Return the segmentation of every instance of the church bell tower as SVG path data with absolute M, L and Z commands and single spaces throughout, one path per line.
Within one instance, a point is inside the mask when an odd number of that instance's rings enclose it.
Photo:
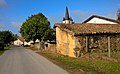
M 66 24 L 72 24 L 73 22 L 72 18 L 70 17 L 69 16 L 68 7 L 66 6 L 65 18 L 64 16 L 63 19 L 63 23 Z

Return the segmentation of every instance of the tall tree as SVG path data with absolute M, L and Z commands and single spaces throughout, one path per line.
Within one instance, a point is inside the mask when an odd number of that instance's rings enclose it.
M 5 44 L 9 44 L 16 39 L 16 36 L 10 31 L 0 31 L 0 41 L 1 41 Z
M 117 12 L 117 20 L 120 20 L 120 7 Z
M 35 43 L 36 38 L 37 39 L 41 40 L 39 41 L 43 40 L 44 40 L 44 41 L 48 39 L 50 32 L 50 23 L 46 17 L 41 13 L 37 13 L 39 14 L 32 15 L 30 18 L 29 16 L 27 20 L 26 18 L 26 20 L 22 25 L 20 29 L 20 32 L 21 34 L 25 39 L 27 41 L 33 40 Z

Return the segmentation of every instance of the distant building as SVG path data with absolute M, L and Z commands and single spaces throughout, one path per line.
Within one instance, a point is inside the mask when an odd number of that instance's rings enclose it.
M 103 16 L 94 15 L 88 18 L 88 19 L 83 22 L 84 23 L 93 23 L 106 24 L 120 24 L 120 21 L 119 20 L 115 20 L 110 18 L 103 17 Z
M 26 45 L 30 46 L 33 42 L 32 40 L 28 42 L 27 43 L 23 37 L 18 37 L 17 40 L 14 41 L 14 45 L 19 46 L 28 46 Z
M 24 42 L 24 38 L 22 37 L 18 37 L 17 40 L 14 41 L 14 45 L 18 46 L 22 46 Z
M 63 23 L 66 24 L 72 24 L 73 23 L 73 19 L 70 17 L 69 16 L 68 7 L 66 6 L 65 18 L 64 16 L 63 19 Z
M 36 39 L 35 43 L 40 43 L 40 40 L 38 39 Z

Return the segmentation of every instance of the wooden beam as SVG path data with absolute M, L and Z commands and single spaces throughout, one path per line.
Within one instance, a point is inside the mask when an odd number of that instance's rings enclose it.
M 110 57 L 110 48 L 111 50 L 110 46 L 111 48 L 110 43 L 111 45 L 110 40 L 110 36 L 108 36 L 108 57 Z
M 86 36 L 86 50 L 84 51 L 88 52 L 88 36 Z

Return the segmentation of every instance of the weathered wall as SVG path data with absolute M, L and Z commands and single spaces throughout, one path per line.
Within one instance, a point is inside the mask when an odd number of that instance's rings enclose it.
M 89 36 L 89 49 L 93 51 L 93 50 L 97 51 L 101 52 L 100 51 L 104 52 L 105 50 L 105 52 L 108 51 L 108 42 L 107 35 L 98 35 L 94 36 Z M 120 35 L 110 35 L 110 48 L 112 51 L 117 50 L 117 51 L 120 50 Z
M 120 35 L 114 35 L 112 36 L 111 37 L 111 49 L 113 50 L 117 50 L 118 51 L 119 50 L 120 52 Z
M 56 39 L 57 45 L 56 49 L 57 47 L 57 52 L 61 53 L 61 54 L 70 56 L 71 57 L 76 57 L 76 52 L 74 48 L 77 48 L 75 47 L 79 48 L 79 51 L 77 51 L 77 56 L 78 54 L 77 58 L 80 54 L 81 56 L 81 53 L 86 53 L 85 51 L 86 47 L 85 36 L 79 36 L 77 37 L 73 36 L 69 33 L 65 31 L 63 31 L 59 28 L 57 26 L 56 31 Z M 89 38 L 88 41 L 88 48 L 90 49 L 87 49 L 91 52 L 93 51 L 97 52 L 106 51 L 104 52 L 108 51 L 108 46 L 107 41 L 108 43 L 107 39 L 107 35 L 92 35 L 87 37 Z M 111 40 L 111 50 L 120 50 L 120 35 L 112 35 L 109 37 L 111 37 L 110 42 Z
M 56 53 L 57 52 L 56 49 L 56 44 L 52 44 L 48 43 L 46 44 L 45 45 L 45 50 L 51 51 Z
M 76 46 L 77 45 L 76 42 L 76 38 L 68 33 L 64 31 L 63 31 L 59 28 L 57 26 L 56 31 L 56 37 L 57 47 L 57 51 L 62 54 L 65 55 L 67 55 L 71 57 L 75 57 L 75 51 L 73 50 Z

